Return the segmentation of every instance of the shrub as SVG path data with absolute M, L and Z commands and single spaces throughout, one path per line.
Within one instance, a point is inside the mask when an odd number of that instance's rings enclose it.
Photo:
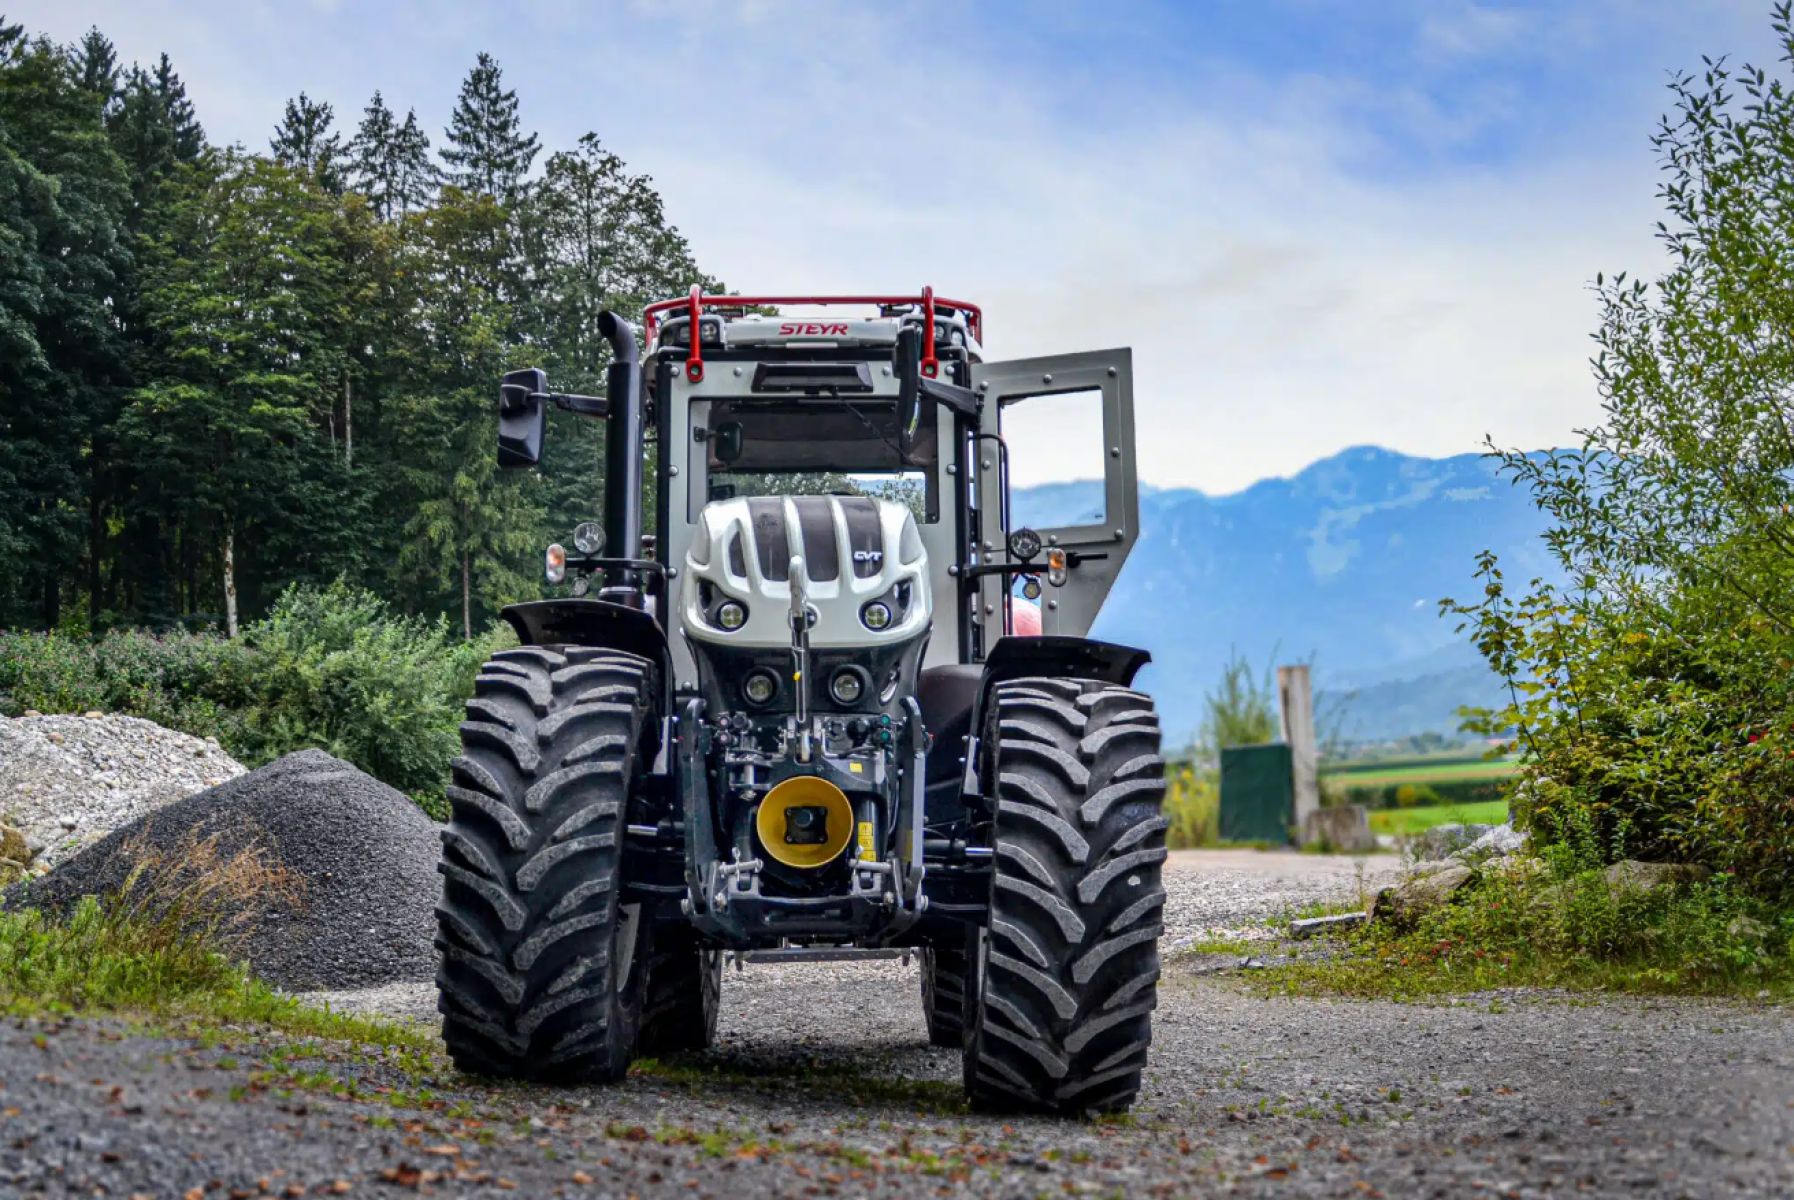
M 1411 808 L 1419 806 L 1431 806 L 1441 804 L 1443 799 L 1438 791 L 1428 784 L 1404 784 L 1396 787 L 1393 799 L 1398 808 Z
M 250 762 L 264 762 L 302 747 L 320 747 L 410 795 L 438 816 L 450 758 L 458 751 L 457 727 L 480 662 L 510 636 L 496 631 L 469 643 L 451 634 L 447 621 L 397 616 L 379 598 L 339 583 L 325 590 L 289 589 L 266 619 L 245 630 L 245 642 L 253 648 L 254 699 L 238 736 Z
M 214 633 L 154 635 L 137 631 L 114 631 L 95 641 L 61 634 L 0 633 L 0 711 L 13 717 L 31 708 L 48 713 L 98 710 L 138 716 L 196 736 L 215 736 L 232 755 L 252 768 L 295 750 L 318 746 L 410 795 L 434 815 L 441 816 L 449 760 L 458 748 L 457 727 L 481 660 L 514 639 L 507 628 L 495 627 L 471 642 L 452 635 L 447 622 L 397 615 L 381 599 L 339 583 L 327 589 L 291 588 L 265 619 L 246 626 L 240 641 L 227 640 Z
M 0 713 L 14 717 L 28 710 L 61 713 L 95 710 L 136 715 L 197 736 L 216 736 L 228 744 L 235 740 L 237 720 L 249 697 L 235 683 L 243 677 L 241 664 L 248 654 L 243 646 L 209 634 L 154 634 L 138 631 L 113 631 L 96 640 L 56 633 L 0 632 Z
M 1200 770 L 1190 763 L 1169 763 L 1166 767 L 1167 788 L 1164 803 L 1164 813 L 1171 823 L 1167 833 L 1167 844 L 1172 848 L 1189 848 L 1214 844 L 1218 841 L 1219 787 L 1213 771 Z

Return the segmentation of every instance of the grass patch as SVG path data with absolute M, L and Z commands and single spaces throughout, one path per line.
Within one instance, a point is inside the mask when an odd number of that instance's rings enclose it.
M 269 863 L 253 845 L 226 858 L 212 838 L 191 841 L 174 853 L 162 854 L 144 842 L 130 848 L 136 865 L 123 886 L 111 897 L 84 897 L 63 913 L 48 913 L 30 909 L 0 911 L 0 1011 L 16 1016 L 115 1015 L 139 1019 L 191 1018 L 202 1023 L 262 1025 L 281 1032 L 432 1052 L 435 1039 L 404 1026 L 311 1008 L 255 979 L 233 953 L 256 917 L 272 906 L 297 904 L 300 894 L 296 876 Z
M 1508 818 L 1508 804 L 1504 799 L 1473 804 L 1380 810 L 1368 814 L 1373 833 L 1403 836 L 1411 836 L 1433 827 L 1445 824 L 1503 824 Z
M 1486 869 L 1452 902 L 1423 913 L 1409 929 L 1378 923 L 1338 936 L 1341 953 L 1322 961 L 1296 962 L 1274 969 L 1254 983 L 1280 994 L 1328 993 L 1400 999 L 1524 986 L 1666 994 L 1794 998 L 1794 911 L 1779 911 L 1746 894 L 1727 876 L 1649 890 L 1608 879 L 1598 855 L 1559 845 L 1525 869 Z

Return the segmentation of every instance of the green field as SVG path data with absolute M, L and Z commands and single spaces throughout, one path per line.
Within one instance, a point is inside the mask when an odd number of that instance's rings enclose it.
M 1488 802 L 1460 805 L 1441 805 L 1404 809 L 1379 810 L 1368 815 L 1373 833 L 1409 836 L 1440 824 L 1501 824 L 1508 819 L 1507 801 L 1497 800 Z
M 1376 764 L 1354 769 L 1323 769 L 1322 776 L 1347 787 L 1378 787 L 1413 783 L 1504 778 L 1518 768 L 1513 760 L 1487 760 L 1475 759 L 1439 762 L 1420 762 Z

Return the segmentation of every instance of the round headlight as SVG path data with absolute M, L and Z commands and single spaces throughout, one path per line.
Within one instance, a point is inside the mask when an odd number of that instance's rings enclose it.
M 864 690 L 864 683 L 858 673 L 850 668 L 842 668 L 831 678 L 830 693 L 836 701 L 844 705 L 851 705 L 859 700 Z
M 1028 527 L 1022 527 L 1010 532 L 1008 539 L 1008 548 L 1011 556 L 1018 560 L 1026 562 L 1038 555 L 1043 547 L 1043 542 L 1040 534 Z
M 559 585 L 566 577 L 566 554 L 564 549 L 559 543 L 548 545 L 545 555 L 545 574 L 547 582 Z
M 597 522 L 583 522 L 576 527 L 573 538 L 576 549 L 583 555 L 596 555 L 603 549 L 605 538 L 602 528 Z
M 743 692 L 747 699 L 754 704 L 765 704 L 773 698 L 777 691 L 777 681 L 770 673 L 763 671 L 754 671 L 747 676 L 743 684 Z
M 864 607 L 861 614 L 863 624 L 869 629 L 877 631 L 886 629 L 891 624 L 891 610 L 883 601 L 874 601 Z
M 747 612 L 743 605 L 735 601 L 726 601 L 716 609 L 716 619 L 719 626 L 725 630 L 732 631 L 739 629 L 745 623 Z

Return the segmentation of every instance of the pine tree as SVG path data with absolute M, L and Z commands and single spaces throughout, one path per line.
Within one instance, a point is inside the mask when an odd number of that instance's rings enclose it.
M 516 93 L 502 89 L 502 72 L 495 58 L 483 52 L 463 83 L 446 135 L 447 143 L 441 155 L 449 167 L 448 180 L 465 191 L 490 196 L 508 204 L 518 199 L 525 187 L 525 179 L 540 147 L 535 134 L 522 135 Z
M 419 124 L 414 109 L 408 111 L 406 121 L 396 134 L 394 154 L 395 168 L 394 182 L 398 216 L 424 209 L 433 201 L 438 180 L 438 172 L 429 155 L 431 142 Z
M 121 73 L 113 43 L 95 26 L 85 34 L 80 43 L 70 49 L 70 57 L 80 88 L 101 97 L 102 109 L 108 120 L 114 115 L 121 90 Z
M 326 190 L 340 193 L 342 180 L 338 162 L 342 155 L 340 136 L 330 132 L 334 117 L 332 106 L 326 102 L 314 102 L 302 91 L 299 96 L 286 102 L 285 114 L 270 143 L 271 152 L 277 161 L 316 180 Z
M 173 155 L 178 163 L 194 163 L 205 148 L 205 136 L 182 82 L 173 69 L 168 54 L 162 53 L 151 81 L 152 92 L 159 103 L 165 120 L 171 132 Z
M 390 221 L 428 205 L 433 189 L 433 171 L 428 155 L 429 141 L 417 123 L 414 109 L 408 112 L 405 123 L 401 127 L 377 90 L 365 111 L 355 138 L 349 143 L 349 182 L 352 189 L 367 197 L 380 219 Z

